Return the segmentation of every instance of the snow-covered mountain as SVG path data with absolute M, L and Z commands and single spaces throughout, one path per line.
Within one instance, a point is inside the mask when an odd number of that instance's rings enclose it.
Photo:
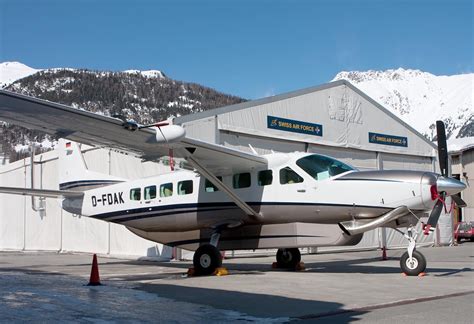
M 19 63 L 2 63 L 3 71 L 10 76 L 8 85 L 3 88 L 7 90 L 83 109 L 108 116 L 115 115 L 120 115 L 144 124 L 166 119 L 171 116 L 176 116 L 195 113 L 205 110 L 237 103 L 244 101 L 244 99 L 222 93 L 210 88 L 197 84 L 173 80 L 158 70 L 141 71 L 137 70 L 127 70 L 122 72 L 112 71 L 94 71 L 81 69 L 63 68 L 57 68 L 40 70 L 30 69 L 37 71 L 24 77 L 20 74 L 13 73 Z M 34 138 L 40 151 L 49 150 L 53 144 L 55 139 L 39 132 L 30 131 L 17 126 L 4 124 L 0 120 L 0 149 L 7 153 L 12 161 L 23 157 L 26 150 Z
M 42 70 L 32 68 L 19 62 L 4 62 L 0 64 L 0 89 L 3 88 L 20 79 L 41 71 Z
M 443 120 L 446 125 L 447 136 L 452 138 L 474 136 L 474 110 L 473 106 L 474 88 L 474 73 L 448 76 L 438 76 L 417 70 L 399 68 L 395 70 L 377 71 L 371 70 L 363 72 L 357 71 L 338 73 L 332 81 L 346 79 L 407 123 L 429 138 L 433 137 L 436 133 L 434 126 L 436 120 Z

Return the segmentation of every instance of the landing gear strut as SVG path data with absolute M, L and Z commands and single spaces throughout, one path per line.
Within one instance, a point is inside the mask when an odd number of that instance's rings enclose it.
M 211 236 L 210 244 L 206 244 L 199 247 L 196 251 L 193 258 L 193 263 L 196 274 L 203 275 L 209 275 L 215 272 L 216 269 L 222 266 L 222 258 L 219 250 L 217 247 L 220 234 L 216 233 Z
M 278 249 L 276 256 L 278 269 L 279 268 L 292 268 L 294 269 L 299 264 L 301 260 L 301 256 L 300 252 L 298 248 L 290 248 L 286 249 L 284 248 L 280 248 L 282 249 Z
M 425 271 L 426 267 L 426 260 L 424 256 L 420 252 L 416 251 L 416 239 L 419 233 L 411 225 L 404 236 L 408 239 L 409 243 L 407 250 L 402 256 L 400 260 L 400 265 L 403 272 L 407 275 L 412 276 L 416 276 Z

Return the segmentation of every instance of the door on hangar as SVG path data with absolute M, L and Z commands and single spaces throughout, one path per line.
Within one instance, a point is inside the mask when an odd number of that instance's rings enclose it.
M 381 153 L 381 169 L 388 170 L 403 170 L 426 171 L 433 171 L 433 163 L 431 157 L 425 157 L 406 155 L 397 154 Z

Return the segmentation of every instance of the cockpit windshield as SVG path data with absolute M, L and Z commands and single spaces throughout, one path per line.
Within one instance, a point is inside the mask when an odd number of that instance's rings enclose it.
M 323 180 L 328 178 L 351 170 L 355 170 L 355 168 L 329 157 L 315 154 L 301 158 L 295 163 L 302 169 L 316 180 Z

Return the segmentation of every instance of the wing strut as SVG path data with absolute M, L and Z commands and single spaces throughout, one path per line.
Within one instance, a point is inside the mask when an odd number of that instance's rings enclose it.
M 248 215 L 258 219 L 262 219 L 263 215 L 260 213 L 258 213 L 239 197 L 229 188 L 225 185 L 213 174 L 209 171 L 201 164 L 195 159 L 191 156 L 188 155 L 187 160 L 200 174 L 206 178 L 215 186 L 220 190 L 226 193 L 232 201 Z

